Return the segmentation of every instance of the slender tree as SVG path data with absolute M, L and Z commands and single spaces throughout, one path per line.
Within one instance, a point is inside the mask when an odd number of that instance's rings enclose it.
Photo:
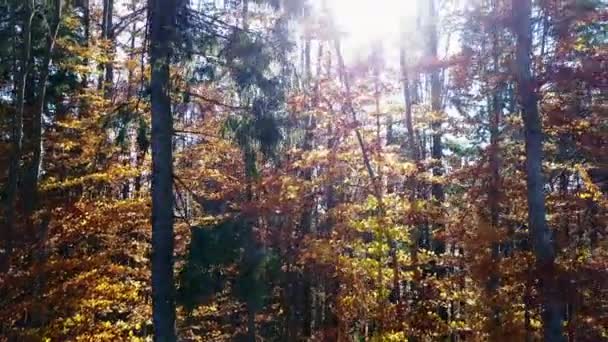
M 174 243 L 173 230 L 173 171 L 172 146 L 173 124 L 170 94 L 170 64 L 173 53 L 173 42 L 176 31 L 176 0 L 149 0 L 150 18 L 150 55 L 152 72 L 150 85 L 151 91 L 152 131 L 151 145 L 152 151 L 152 285 L 154 336 L 156 342 L 168 342 L 176 340 L 175 329 L 175 306 L 174 301 L 173 254 Z
M 531 0 L 512 0 L 514 31 L 517 39 L 515 69 L 518 86 L 518 95 L 524 123 L 525 138 L 528 214 L 528 224 L 532 236 L 533 248 L 536 259 L 536 267 L 541 273 L 541 289 L 543 308 L 543 333 L 545 341 L 563 341 L 562 324 L 562 306 L 559 302 L 555 278 L 555 252 L 552 235 L 546 220 L 546 210 L 544 192 L 544 181 L 542 168 L 543 154 L 542 148 L 543 134 L 542 124 L 538 108 L 538 95 L 531 71 L 532 37 Z
M 42 61 L 40 77 L 37 86 L 39 92 L 35 101 L 34 107 L 31 111 L 31 130 L 28 130 L 26 138 L 27 144 L 27 156 L 24 166 L 23 194 L 25 199 L 25 215 L 29 217 L 37 209 L 38 203 L 38 188 L 42 154 L 43 115 L 47 102 L 47 96 L 48 82 L 51 72 L 53 53 L 54 53 L 61 23 L 64 3 L 63 0 L 55 0 L 51 9 L 51 15 L 46 19 L 49 31 L 46 40 L 47 40 Z
M 101 38 L 109 42 L 111 42 L 114 38 L 113 16 L 114 10 L 114 0 L 103 0 L 103 8 L 102 27 Z M 104 70 L 103 71 L 99 78 L 99 89 L 104 89 L 104 94 L 107 98 L 111 98 L 112 92 L 114 73 L 113 60 L 113 46 L 109 53 L 109 61 L 100 67 Z
M 17 76 L 16 89 L 17 87 L 16 112 L 12 122 L 12 146 L 9 161 L 9 166 L 5 208 L 6 218 L 6 235 L 7 239 L 5 268 L 7 267 L 12 251 L 13 238 L 16 215 L 16 207 L 18 188 L 18 184 L 23 144 L 23 119 L 26 105 L 25 101 L 27 80 L 31 70 L 32 30 L 32 23 L 34 16 L 34 0 L 29 0 L 24 3 L 24 8 L 22 16 L 22 31 L 23 41 L 22 54 L 19 65 L 19 73 Z
M 500 99 L 501 91 L 501 84 L 489 84 L 491 91 L 488 107 L 490 141 L 489 152 L 489 166 L 490 176 L 488 190 L 488 201 L 490 222 L 492 229 L 499 230 L 500 180 L 500 148 L 499 144 L 502 107 Z M 491 44 L 492 66 L 494 75 L 499 74 L 499 40 L 496 26 L 492 26 L 490 34 Z M 496 267 L 493 267 L 488 282 L 488 287 L 491 296 L 495 296 L 499 285 L 499 278 Z M 498 334 L 501 329 L 500 309 L 495 303 L 492 308 L 493 322 L 493 332 Z M 493 242 L 491 248 L 491 257 L 494 265 L 498 264 L 499 254 L 499 243 Z M 491 11 L 496 12 L 496 5 L 493 1 Z M 501 79 L 500 81 L 494 83 L 502 83 Z
M 405 45 L 405 35 L 402 35 L 401 39 L 400 56 L 400 68 L 402 80 L 403 93 L 405 110 L 405 117 L 404 117 L 406 129 L 406 146 L 410 159 L 417 161 L 418 159 L 418 146 L 415 139 L 415 134 L 413 126 L 412 113 L 412 106 L 410 74 L 408 70 L 407 59 L 407 53 Z
M 431 126 L 433 132 L 432 137 L 432 148 L 431 155 L 435 164 L 433 168 L 433 176 L 443 176 L 442 159 L 443 152 L 442 137 L 442 121 L 439 116 L 442 109 L 441 98 L 441 83 L 439 70 L 433 70 L 430 75 L 431 95 L 431 110 L 437 117 L 433 119 Z M 428 1 L 429 10 L 427 20 L 429 21 L 428 54 L 428 58 L 432 61 L 438 60 L 438 37 L 436 20 L 437 14 L 435 0 Z M 435 182 L 432 186 L 432 195 L 435 200 L 439 202 L 443 201 L 445 196 L 442 184 Z

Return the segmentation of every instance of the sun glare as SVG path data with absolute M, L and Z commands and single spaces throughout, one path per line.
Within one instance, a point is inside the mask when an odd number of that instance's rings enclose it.
M 412 0 L 331 0 L 327 2 L 333 14 L 339 29 L 346 34 L 346 38 L 353 44 L 357 46 L 365 45 L 375 40 L 384 40 L 393 38 L 399 35 L 400 29 L 404 23 L 411 21 L 416 11 L 416 1 Z

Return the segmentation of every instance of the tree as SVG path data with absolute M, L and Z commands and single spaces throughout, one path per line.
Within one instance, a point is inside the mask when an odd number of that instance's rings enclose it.
M 6 197 L 5 213 L 6 217 L 6 259 L 1 267 L 5 268 L 9 266 L 12 249 L 15 222 L 18 185 L 23 144 L 23 119 L 26 105 L 25 101 L 26 85 L 29 75 L 31 67 L 30 56 L 31 56 L 32 24 L 34 13 L 34 1 L 25 1 L 22 19 L 22 28 L 23 40 L 22 55 L 19 66 L 19 72 L 16 78 L 16 87 L 17 91 L 16 106 L 16 112 L 12 123 L 11 146 L 8 175 Z M 17 14 L 16 6 L 13 14 Z
M 39 92 L 33 104 L 29 120 L 31 128 L 27 130 L 25 138 L 26 144 L 26 159 L 24 163 L 23 188 L 23 195 L 25 203 L 25 213 L 27 217 L 31 216 L 37 208 L 38 204 L 38 193 L 39 175 L 41 166 L 42 146 L 43 115 L 47 102 L 47 96 L 48 82 L 51 72 L 52 60 L 62 21 L 64 2 L 61 0 L 55 0 L 52 7 L 49 10 L 50 14 L 45 19 L 48 30 L 44 52 L 42 58 L 41 68 L 38 83 L 35 85 Z M 43 226 L 41 230 L 47 230 Z M 44 235 L 43 231 L 40 235 Z
M 114 72 L 113 61 L 114 58 L 113 53 L 114 45 L 112 41 L 114 38 L 114 27 L 113 23 L 114 13 L 114 0 L 103 0 L 102 27 L 101 38 L 107 42 L 112 48 L 109 49 L 108 57 L 109 61 L 103 65 L 100 66 L 103 71 L 99 78 L 98 87 L 104 91 L 104 95 L 108 98 L 112 98 Z
M 543 153 L 543 134 L 542 123 L 538 109 L 538 98 L 535 84 L 531 72 L 532 39 L 531 6 L 531 0 L 514 0 L 512 4 L 513 12 L 513 26 L 517 39 L 515 75 L 517 80 L 519 102 L 524 122 L 526 161 L 526 174 L 528 210 L 528 223 L 531 234 L 537 269 L 541 272 L 543 308 L 543 334 L 546 341 L 560 341 L 564 339 L 562 332 L 562 314 L 563 306 L 559 301 L 559 295 L 555 278 L 555 250 L 551 231 L 547 225 L 543 173 L 542 169 Z
M 170 91 L 170 66 L 176 34 L 176 13 L 178 2 L 174 0 L 168 1 L 150 0 L 148 5 L 150 10 L 150 62 L 152 70 L 150 85 L 151 94 L 152 132 L 151 144 L 152 152 L 152 281 L 153 315 L 155 341 L 162 342 L 175 341 L 175 316 L 173 266 L 173 248 L 174 244 L 173 227 L 174 208 L 173 203 L 173 151 L 172 147 L 173 125 Z

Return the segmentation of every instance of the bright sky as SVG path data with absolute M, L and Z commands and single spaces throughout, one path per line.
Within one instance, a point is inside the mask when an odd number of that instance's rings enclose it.
M 405 20 L 410 20 L 414 17 L 416 9 L 416 0 L 329 0 L 328 5 L 330 9 L 334 13 L 336 22 L 341 29 L 349 34 L 351 39 L 355 39 L 359 41 L 366 41 L 384 38 L 391 36 L 398 35 L 401 23 Z
M 413 30 L 416 16 L 416 5 L 419 0 L 325 0 L 329 9 L 333 13 L 333 17 L 339 30 L 345 34 L 342 42 L 346 60 L 362 58 L 369 52 L 371 45 L 374 41 L 381 41 L 387 46 L 392 46 L 398 49 L 402 28 L 405 28 L 406 32 Z M 393 51 L 385 51 L 385 53 L 391 55 Z
M 386 65 L 398 68 L 399 58 L 399 47 L 403 38 L 402 33 L 407 34 L 406 43 L 419 39 L 422 33 L 417 26 L 418 4 L 426 6 L 430 0 L 316 0 L 326 2 L 340 31 L 345 34 L 342 44 L 346 61 L 354 61 L 367 57 L 374 41 L 381 41 L 384 46 L 383 52 Z M 446 37 L 440 37 L 439 44 L 439 53 L 441 57 L 444 53 L 453 54 L 457 49 L 457 35 L 450 35 L 450 51 L 446 51 Z M 448 105 L 445 110 L 451 115 L 455 115 L 455 110 Z M 395 98 L 398 103 L 402 100 L 400 91 Z M 466 1 L 456 2 L 459 7 L 468 2 Z M 449 139 L 456 139 L 452 135 Z M 466 140 L 459 143 L 466 144 Z M 427 7 L 420 10 L 428 10 Z

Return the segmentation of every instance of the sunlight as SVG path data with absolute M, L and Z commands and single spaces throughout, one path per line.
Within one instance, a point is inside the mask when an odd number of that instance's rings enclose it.
M 388 38 L 397 37 L 399 34 L 401 25 L 405 22 L 411 21 L 415 14 L 416 10 L 416 0 L 331 0 L 328 4 L 333 14 L 340 31 L 344 32 L 349 40 L 356 46 L 365 45 L 375 40 L 384 40 Z

